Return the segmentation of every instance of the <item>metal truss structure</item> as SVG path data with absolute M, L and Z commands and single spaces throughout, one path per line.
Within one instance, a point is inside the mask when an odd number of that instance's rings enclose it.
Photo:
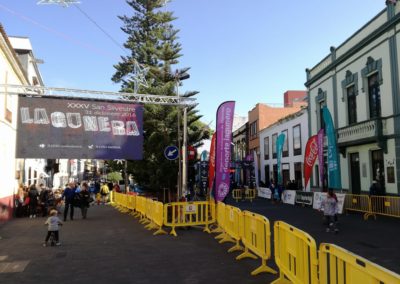
M 74 0 L 41 0 L 37 2 L 38 6 L 40 4 L 57 4 L 61 5 L 65 7 L 68 7 L 69 5 L 76 4 L 80 4 L 80 1 Z
M 164 96 L 144 94 L 138 94 L 118 92 L 102 91 L 75 89 L 61 88 L 38 86 L 4 84 L 0 84 L 0 94 L 5 95 L 17 95 L 21 94 L 29 96 L 38 96 L 59 97 L 81 99 L 106 100 L 120 101 L 136 103 L 149 104 L 166 105 L 189 106 L 197 105 L 195 98 L 187 98 L 179 96 Z

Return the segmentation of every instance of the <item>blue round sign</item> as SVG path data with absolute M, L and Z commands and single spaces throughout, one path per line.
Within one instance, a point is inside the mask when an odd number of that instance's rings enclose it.
M 174 160 L 178 158 L 179 154 L 179 152 L 178 147 L 174 146 L 169 146 L 165 148 L 164 153 L 165 157 L 169 160 Z

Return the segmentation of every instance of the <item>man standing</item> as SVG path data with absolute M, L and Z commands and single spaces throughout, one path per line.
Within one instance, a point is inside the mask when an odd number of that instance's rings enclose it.
M 65 196 L 64 220 L 65 221 L 66 221 L 68 213 L 68 207 L 70 207 L 70 220 L 73 220 L 74 212 L 74 203 L 73 205 L 75 194 L 75 186 L 74 182 L 72 182 L 68 184 L 68 185 L 65 189 L 62 195 L 61 199 L 64 199 Z

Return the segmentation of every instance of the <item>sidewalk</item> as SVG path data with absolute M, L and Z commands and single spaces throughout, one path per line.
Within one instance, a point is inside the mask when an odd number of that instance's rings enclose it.
M 377 215 L 377 221 L 371 217 L 366 221 L 363 220 L 362 214 L 354 213 L 340 215 L 339 220 L 338 227 L 340 231 L 337 235 L 330 233 L 326 233 L 323 223 L 323 213 L 308 207 L 295 206 L 286 204 L 274 204 L 268 199 L 258 198 L 252 202 L 248 201 L 238 202 L 230 198 L 226 201 L 231 205 L 236 207 L 266 216 L 269 220 L 272 227 L 274 221 L 281 220 L 290 224 L 310 234 L 315 240 L 318 246 L 323 242 L 335 244 L 386 268 L 400 274 L 400 219 Z M 271 230 L 273 234 L 273 228 Z
M 0 284 L 27 283 L 149 283 L 270 283 L 277 276 L 266 274 L 262 274 L 254 277 L 250 275 L 251 271 L 260 265 L 261 261 L 248 259 L 236 261 L 235 258 L 238 253 L 226 253 L 232 244 L 218 244 L 214 237 L 195 228 L 187 230 L 178 230 L 178 238 L 168 235 L 152 236 L 153 231 L 148 231 L 133 217 L 119 212 L 111 206 L 93 206 L 89 208 L 88 219 L 81 219 L 80 210 L 76 210 L 74 221 L 66 221 L 60 232 L 61 247 L 41 247 L 48 227 L 44 226 L 45 218 L 28 219 L 30 218 L 15 219 L 0 227 Z

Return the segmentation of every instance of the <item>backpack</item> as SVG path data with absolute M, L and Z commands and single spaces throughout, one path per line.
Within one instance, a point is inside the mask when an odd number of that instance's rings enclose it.
M 100 193 L 103 195 L 107 195 L 109 192 L 108 186 L 107 185 L 103 185 L 101 188 Z

